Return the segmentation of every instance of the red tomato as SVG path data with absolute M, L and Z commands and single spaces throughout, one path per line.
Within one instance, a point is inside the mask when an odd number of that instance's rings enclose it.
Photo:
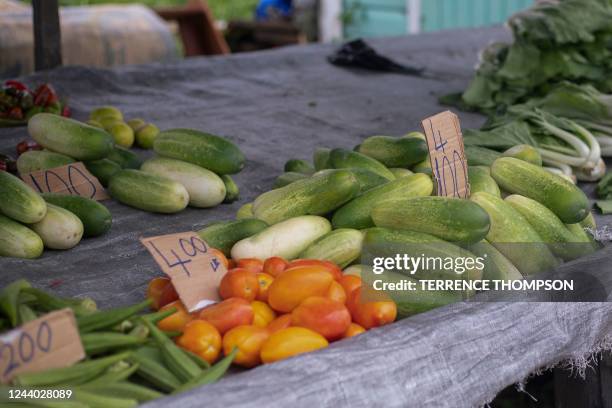
M 258 273 L 263 272 L 263 270 L 264 264 L 262 260 L 255 258 L 244 258 L 239 260 L 238 259 L 237 264 L 238 268 L 243 268 L 250 271 L 254 273 Z
M 247 300 L 240 298 L 231 298 L 215 304 L 214 304 L 203 309 L 199 314 L 199 318 L 207 321 L 217 328 L 222 335 L 233 328 L 242 325 L 250 325 L 253 323 L 254 313 L 252 306 Z
M 349 327 L 351 323 L 351 315 L 345 305 L 336 301 L 323 297 L 314 296 L 306 299 L 296 308 L 292 312 L 292 326 L 304 327 L 314 331 L 322 335 L 329 341 L 337 340 L 342 337 Z
M 269 257 L 264 263 L 263 272 L 275 277 L 279 275 L 287 268 L 288 262 L 284 259 L 280 257 Z
M 256 273 L 242 268 L 236 268 L 227 272 L 221 281 L 219 288 L 219 293 L 222 299 L 228 299 L 234 297 L 242 298 L 251 301 L 255 300 L 258 294 L 259 288 L 259 282 Z
M 327 268 L 332 274 L 335 280 L 339 280 L 343 276 L 341 268 L 335 264 L 329 261 L 312 259 L 298 259 L 291 261 L 287 267 L 287 269 L 293 268 L 299 266 L 321 266 Z

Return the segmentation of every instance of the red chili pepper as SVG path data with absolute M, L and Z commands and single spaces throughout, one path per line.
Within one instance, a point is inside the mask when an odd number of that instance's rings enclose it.
M 58 102 L 58 98 L 56 92 L 50 84 L 43 84 L 38 87 L 34 93 L 34 104 L 38 106 L 42 106 L 44 107 L 48 106 L 53 103 Z
M 5 84 L 5 87 L 13 88 L 22 91 L 29 91 L 26 85 L 19 81 L 13 80 L 6 80 L 4 86 Z
M 26 140 L 21 141 L 23 142 L 18 143 L 16 147 L 17 155 L 19 156 L 24 153 L 31 150 L 42 150 L 42 146 L 35 142 L 36 141 Z
M 66 117 L 71 117 L 72 112 L 71 111 L 70 107 L 68 105 L 64 105 L 62 109 L 61 116 Z
M 11 119 L 18 120 L 22 120 L 23 118 L 23 112 L 21 108 L 22 107 L 15 106 L 10 109 L 8 113 L 8 117 Z

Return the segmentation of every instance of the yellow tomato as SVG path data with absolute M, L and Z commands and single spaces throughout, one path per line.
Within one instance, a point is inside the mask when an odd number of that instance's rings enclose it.
M 206 361 L 211 364 L 216 361 L 220 353 L 222 340 L 218 330 L 211 324 L 203 320 L 194 320 L 186 325 L 183 334 L 177 340 L 177 344 L 185 349 L 194 353 Z
M 157 325 L 160 330 L 169 331 L 182 331 L 187 324 L 192 320 L 192 316 L 188 313 L 184 305 L 179 299 L 160 308 L 160 311 L 165 311 L 172 308 L 176 308 L 176 312 L 166 317 L 158 322 Z
M 260 356 L 263 363 L 270 363 L 311 351 L 317 350 L 328 346 L 328 341 L 321 335 L 311 330 L 300 327 L 290 327 L 273 333 L 264 343 L 262 347 Z
M 360 334 L 366 331 L 363 327 L 355 323 L 351 323 L 349 327 L 346 331 L 343 336 L 343 338 L 349 338 Z
M 235 347 L 238 351 L 233 362 L 233 363 L 248 368 L 261 364 L 260 353 L 263 343 L 268 339 L 269 335 L 268 331 L 263 328 L 250 325 L 244 325 L 233 328 L 224 335 L 223 340 L 223 350 L 225 355 L 229 355 Z
M 276 314 L 266 303 L 259 301 L 252 301 L 251 305 L 254 315 L 253 321 L 253 325 L 259 327 L 265 327 L 272 321 L 276 318 Z

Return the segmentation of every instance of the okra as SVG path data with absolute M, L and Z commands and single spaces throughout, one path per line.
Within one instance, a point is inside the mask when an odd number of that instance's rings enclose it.
M 11 327 L 16 327 L 18 323 L 18 303 L 20 292 L 23 290 L 30 287 L 30 284 L 24 279 L 19 279 L 6 286 L 0 293 L 0 309 L 9 320 L 11 324 Z
M 81 316 L 77 318 L 78 327 L 81 333 L 88 333 L 93 331 L 112 327 L 127 319 L 149 306 L 151 301 L 147 299 L 147 300 L 135 305 L 102 311 L 85 316 Z
M 79 389 L 74 389 L 73 394 L 75 400 L 85 403 L 90 408 L 106 408 L 110 407 L 115 408 L 131 408 L 138 405 L 138 401 L 134 399 L 119 398 L 106 396 L 101 395 Z
M 96 332 L 94 333 L 87 333 L 81 334 L 81 340 L 85 351 L 87 355 L 94 355 L 118 348 L 135 346 L 143 343 L 145 339 L 140 337 L 114 332 Z
M 23 293 L 34 296 L 36 299 L 36 305 L 46 311 L 52 311 L 67 308 L 71 308 L 77 317 L 82 316 L 89 315 L 96 311 L 96 304 L 91 298 L 79 299 L 63 299 L 36 288 L 29 287 L 23 289 Z
M 89 393 L 103 395 L 111 395 L 118 398 L 133 399 L 139 402 L 146 402 L 163 396 L 163 394 L 159 392 L 144 386 L 124 381 L 109 383 L 86 384 L 78 388 L 82 389 Z
M 234 348 L 231 353 L 217 363 L 206 370 L 203 371 L 201 375 L 191 380 L 184 384 L 175 391 L 175 393 L 179 393 L 198 387 L 215 382 L 221 378 L 227 371 L 234 359 L 239 349 Z
M 180 348 L 169 339 L 165 334 L 149 321 L 143 320 L 149 329 L 153 338 L 160 347 L 164 361 L 169 370 L 175 374 L 182 382 L 186 382 L 198 377 L 202 372 L 199 366 Z
M 200 357 L 196 354 L 188 350 L 183 350 L 200 368 L 204 370 L 206 370 L 210 368 L 210 364 L 205 360 Z
M 156 323 L 161 320 L 177 312 L 177 308 L 176 307 L 172 307 L 165 310 L 155 312 L 147 314 L 142 315 L 137 317 L 136 320 L 144 319 L 152 323 Z
M 34 320 L 38 317 L 32 308 L 25 304 L 19 304 L 18 309 L 18 320 L 20 325 L 22 325 L 30 321 Z
M 133 327 L 128 334 L 142 339 L 144 340 L 148 338 L 150 333 L 149 329 L 142 323 L 137 323 Z
M 178 388 L 181 384 L 180 380 L 170 371 L 165 366 L 163 362 L 157 361 L 155 357 L 151 357 L 144 353 L 139 353 L 144 348 L 142 348 L 132 355 L 132 360 L 138 364 L 138 371 L 135 373 L 159 390 L 166 392 L 170 392 Z M 160 354 L 156 357 L 162 359 L 161 352 L 157 352 Z
M 138 370 L 139 364 L 133 361 L 129 362 L 123 360 L 116 363 L 108 369 L 103 373 L 85 384 L 84 385 L 107 383 L 122 381 L 127 379 Z

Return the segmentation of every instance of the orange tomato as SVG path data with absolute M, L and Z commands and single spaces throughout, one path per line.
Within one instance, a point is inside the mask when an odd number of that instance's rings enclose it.
M 267 325 L 266 328 L 271 334 L 283 329 L 287 328 L 291 326 L 292 316 L 289 312 L 288 314 L 284 314 L 276 318 Z
M 223 350 L 225 355 L 229 355 L 235 347 L 238 351 L 233 361 L 234 364 L 249 368 L 253 367 L 261 363 L 260 353 L 263 345 L 270 335 L 266 329 L 260 327 L 249 325 L 234 327 L 223 336 Z
M 232 259 L 228 259 L 228 266 L 227 268 L 228 270 L 233 269 L 237 267 L 236 261 Z
M 348 300 L 349 295 L 356 289 L 362 286 L 362 281 L 360 277 L 355 275 L 344 275 L 340 278 L 339 282 L 344 289 L 346 294 Z
M 366 331 L 363 327 L 355 323 L 351 323 L 346 331 L 343 336 L 343 338 L 349 338 L 357 335 L 362 333 Z
M 326 268 L 318 265 L 314 266 L 305 266 L 292 268 L 285 271 L 273 281 L 268 290 L 268 304 L 274 309 L 281 312 L 290 312 L 296 307 L 305 299 L 311 296 L 324 296 L 328 291 L 333 280 L 332 276 Z
M 237 267 L 239 268 L 243 268 L 252 272 L 255 273 L 263 272 L 264 262 L 261 260 L 257 258 L 244 258 L 237 261 Z
M 172 308 L 176 308 L 176 312 L 168 316 L 161 320 L 157 324 L 158 328 L 165 331 L 183 331 L 184 328 L 193 318 L 188 312 L 183 304 L 179 299 L 166 305 L 160 308 L 160 311 L 164 311 Z
M 259 286 L 258 293 L 256 297 L 257 300 L 266 302 L 268 298 L 268 290 L 270 286 L 274 279 L 273 275 L 261 272 L 263 273 L 257 273 L 256 275 L 258 282 Z
M 152 279 L 149 283 L 147 287 L 146 297 L 151 300 L 151 307 L 153 310 L 157 310 L 161 307 L 160 302 L 161 295 L 164 289 L 167 285 L 171 283 L 169 278 L 165 277 L 157 277 Z
M 226 269 L 229 269 L 229 262 L 226 256 L 219 250 L 215 248 L 210 248 L 210 253 L 216 257 L 219 261 L 220 263 L 224 265 Z
M 177 340 L 177 344 L 181 347 L 194 353 L 210 364 L 214 363 L 217 359 L 220 353 L 222 342 L 221 336 L 215 327 L 211 324 L 203 320 L 194 320 L 185 326 L 183 334 Z
M 351 313 L 354 322 L 360 325 L 367 330 L 394 322 L 397 316 L 397 307 L 394 301 L 373 301 L 361 302 L 361 292 L 362 288 L 360 287 L 353 291 L 350 296 L 347 305 Z
M 347 296 L 344 289 L 341 284 L 337 281 L 332 281 L 332 282 L 325 297 L 338 302 L 342 304 L 346 304 Z
M 299 266 L 320 266 L 326 268 L 333 276 L 335 280 L 339 280 L 343 276 L 341 268 L 332 262 L 324 260 L 308 259 L 298 259 L 291 261 L 288 265 L 286 269 L 293 268 Z
M 288 263 L 284 258 L 278 257 L 269 257 L 264 263 L 263 272 L 268 274 L 274 277 L 276 277 L 282 273 L 287 267 Z
M 264 343 L 261 350 L 260 356 L 263 363 L 270 363 L 304 353 L 327 347 L 328 343 L 324 337 L 314 331 L 300 327 L 290 327 L 273 333 Z
M 199 314 L 199 318 L 207 321 L 217 328 L 222 335 L 233 328 L 242 325 L 251 325 L 253 321 L 254 315 L 253 309 L 250 303 L 244 299 L 238 298 L 231 298 L 204 308 Z
M 162 291 L 162 292 L 159 299 L 159 304 L 160 308 L 179 299 L 179 297 L 173 284 L 170 281 L 170 284 L 166 285 Z
M 254 314 L 253 325 L 259 327 L 265 327 L 272 321 L 276 318 L 276 314 L 266 303 L 259 301 L 252 301 L 251 304 Z
M 297 326 L 307 328 L 316 332 L 322 335 L 329 341 L 333 341 L 342 337 L 351 324 L 351 317 L 350 313 L 344 304 L 338 302 L 327 298 L 314 296 L 306 299 L 296 308 L 292 312 L 292 326 Z
M 238 297 L 250 301 L 254 300 L 257 296 L 259 288 L 259 283 L 255 273 L 243 268 L 236 268 L 227 272 L 221 280 L 219 288 L 219 293 L 222 299 L 226 299 L 234 297 Z

